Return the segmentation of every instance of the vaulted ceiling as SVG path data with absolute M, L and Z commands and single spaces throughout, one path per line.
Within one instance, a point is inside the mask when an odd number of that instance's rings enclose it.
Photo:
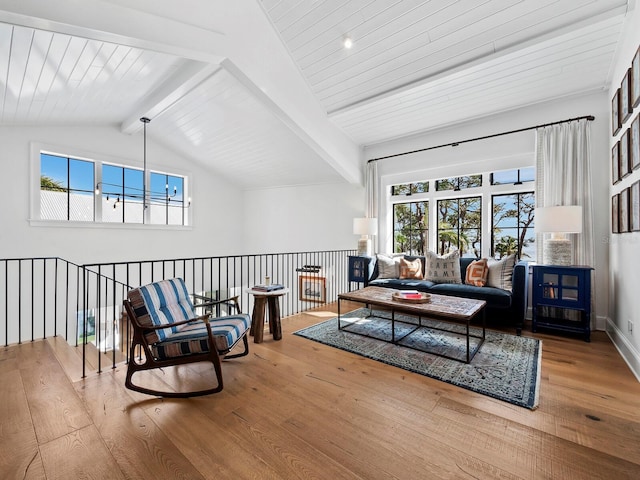
M 148 130 L 150 138 L 202 164 L 244 189 L 337 182 L 360 183 L 361 147 L 545 101 L 607 89 L 623 23 L 634 2 L 625 0 L 313 0 L 182 0 L 84 0 L 80 9 L 75 1 L 40 2 L 35 0 L 0 0 L 0 125 L 118 125 L 125 134 L 138 133 L 140 116 L 153 118 Z M 353 41 L 352 49 L 342 47 L 346 36 Z

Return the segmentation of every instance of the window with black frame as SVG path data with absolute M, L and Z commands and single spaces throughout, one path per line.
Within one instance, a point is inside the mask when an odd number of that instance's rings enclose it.
M 507 170 L 492 172 L 490 175 L 490 185 L 504 185 L 506 184 L 521 185 L 524 183 L 535 181 L 535 167 L 526 167 L 524 168 Z
M 413 194 L 421 193 L 425 193 L 429 192 L 429 182 L 417 182 L 391 186 L 391 195 L 404 195 L 409 196 Z
M 534 227 L 535 193 L 531 192 L 496 195 L 492 195 L 492 240 L 491 255 L 498 259 L 511 254 L 516 254 L 518 258 L 535 258 L 535 238 Z
M 438 191 L 450 191 L 448 190 L 459 191 L 482 186 L 482 174 L 454 177 L 436 180 L 435 185 L 435 190 Z
M 438 229 L 437 234 L 439 254 L 443 255 L 454 249 L 459 251 L 461 257 L 480 257 L 482 249 L 481 244 L 482 235 L 481 230 L 482 223 L 481 219 L 482 209 L 481 197 L 469 197 L 437 200 Z
M 40 219 L 45 220 L 84 221 L 92 222 L 95 218 L 94 196 L 95 186 L 95 166 L 93 162 L 86 160 L 72 158 L 54 154 L 42 153 L 40 157 Z
M 145 173 L 141 169 L 69 157 L 64 155 L 40 152 L 40 220 L 142 224 L 147 222 L 157 225 L 187 225 L 188 219 L 186 212 L 191 200 L 185 198 L 185 177 L 165 173 L 149 172 L 148 185 L 144 183 Z
M 428 201 L 418 201 L 416 202 L 397 203 L 393 205 L 394 244 L 393 246 L 394 252 L 403 252 L 413 255 L 424 255 L 428 248 Z

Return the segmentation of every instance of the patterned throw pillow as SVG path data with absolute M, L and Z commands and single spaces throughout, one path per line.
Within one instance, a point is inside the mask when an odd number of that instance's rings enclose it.
M 488 264 L 489 271 L 487 281 L 487 286 L 489 286 L 511 291 L 512 289 L 512 278 L 516 260 L 515 253 L 499 260 L 489 259 Z
M 472 261 L 467 268 L 466 273 L 465 280 L 465 284 L 477 286 L 482 287 L 486 285 L 489 270 L 488 265 L 487 259 L 483 258 L 484 259 L 476 260 Z
M 426 268 L 425 279 L 437 283 L 462 283 L 461 278 L 459 255 L 457 250 L 443 256 L 439 256 L 433 252 L 426 252 Z
M 422 264 L 420 259 L 410 260 L 404 258 L 400 258 L 399 269 L 400 270 L 399 277 L 401 279 L 423 279 Z
M 400 271 L 399 264 L 403 254 L 393 254 L 389 255 L 383 254 L 377 254 L 378 278 L 383 279 L 385 278 L 390 279 L 395 279 L 399 278 Z

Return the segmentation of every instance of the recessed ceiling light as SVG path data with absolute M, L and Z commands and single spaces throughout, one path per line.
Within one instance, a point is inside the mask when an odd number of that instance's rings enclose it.
M 349 49 L 353 46 L 353 42 L 351 38 L 347 36 L 345 38 L 344 36 L 343 44 L 344 48 Z

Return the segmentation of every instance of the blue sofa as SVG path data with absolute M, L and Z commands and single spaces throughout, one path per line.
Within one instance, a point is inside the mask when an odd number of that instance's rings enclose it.
M 486 311 L 487 322 L 510 325 L 516 328 L 517 335 L 521 334 L 527 310 L 528 275 L 528 263 L 524 261 L 515 262 L 512 280 L 513 287 L 511 291 L 486 286 L 480 287 L 466 284 L 444 283 L 437 284 L 427 280 L 378 278 L 378 268 L 375 256 L 370 263 L 368 280 L 365 285 L 384 287 L 398 289 L 409 289 L 438 294 L 485 300 L 487 302 Z M 476 259 L 463 257 L 460 261 L 461 278 L 464 283 L 466 270 L 470 263 Z M 425 257 L 405 256 L 407 260 L 421 259 L 424 273 Z

